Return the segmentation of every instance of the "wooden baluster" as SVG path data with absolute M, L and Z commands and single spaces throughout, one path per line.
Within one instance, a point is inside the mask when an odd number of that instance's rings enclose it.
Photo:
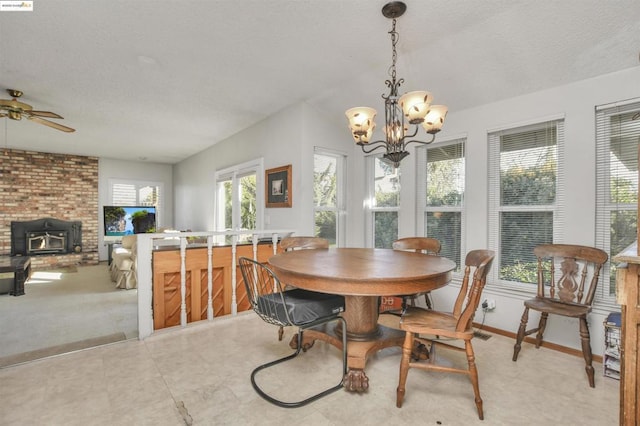
M 237 278 L 237 247 L 238 237 L 237 233 L 232 235 L 232 263 L 233 267 L 231 268 L 232 272 L 232 286 L 231 311 L 231 315 L 237 315 L 237 296 L 236 292 Z
M 208 234 L 207 239 L 207 284 L 208 288 L 207 309 L 207 319 L 211 321 L 214 317 L 213 304 L 213 251 L 212 247 L 213 241 L 213 236 Z
M 186 294 L 186 249 L 187 241 L 185 237 L 180 237 L 180 247 L 181 269 L 181 274 L 180 272 L 181 279 L 180 283 L 181 301 L 181 307 L 180 322 L 182 327 L 186 327 L 187 323 Z M 192 279 L 195 277 L 191 277 Z
M 261 234 L 254 234 L 252 235 L 253 255 L 253 260 L 258 261 L 258 249 L 259 235 Z

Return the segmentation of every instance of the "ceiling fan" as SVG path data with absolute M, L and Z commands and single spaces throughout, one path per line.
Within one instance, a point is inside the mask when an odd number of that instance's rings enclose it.
M 0 99 L 0 117 L 7 117 L 13 120 L 20 120 L 24 117 L 37 123 L 45 125 L 64 132 L 74 132 L 75 129 L 47 120 L 41 117 L 60 119 L 63 119 L 63 117 L 55 113 L 47 111 L 41 111 L 33 110 L 32 106 L 17 100 L 22 96 L 23 92 L 13 89 L 7 89 L 7 91 L 13 99 L 10 100 Z

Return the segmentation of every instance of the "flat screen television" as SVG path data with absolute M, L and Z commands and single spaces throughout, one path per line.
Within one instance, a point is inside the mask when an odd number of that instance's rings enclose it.
M 153 206 L 103 206 L 104 228 L 104 235 L 108 237 L 117 237 L 127 235 L 142 233 L 151 233 L 156 232 L 156 208 Z

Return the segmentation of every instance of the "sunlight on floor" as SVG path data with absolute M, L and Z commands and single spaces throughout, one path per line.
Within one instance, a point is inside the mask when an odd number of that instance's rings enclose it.
M 32 284 L 45 283 L 60 280 L 62 276 L 62 272 L 53 272 L 41 271 L 33 272 L 27 284 Z

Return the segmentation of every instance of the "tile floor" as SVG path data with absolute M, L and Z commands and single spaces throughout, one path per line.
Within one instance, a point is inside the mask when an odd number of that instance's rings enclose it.
M 618 423 L 619 382 L 602 376 L 602 364 L 596 363 L 596 389 L 589 388 L 582 359 L 543 348 L 537 350 L 530 344 L 524 345 L 517 363 L 511 362 L 513 339 L 495 335 L 488 340 L 474 339 L 485 413 L 484 422 L 477 418 L 471 385 L 465 376 L 410 370 L 404 406 L 396 409 L 395 398 L 400 352 L 398 348 L 385 349 L 369 359 L 367 370 L 371 388 L 364 394 L 354 394 L 341 390 L 302 408 L 286 409 L 270 405 L 255 394 L 250 383 L 250 373 L 255 366 L 289 352 L 288 341 L 294 330 L 288 330 L 283 342 L 277 341 L 277 328 L 264 323 L 250 312 L 231 318 L 223 318 L 183 329 L 160 332 L 144 341 L 131 340 L 11 367 L 0 369 L 0 425 L 283 425 L 294 424 L 317 425 L 437 424 L 446 425 L 613 425 Z M 295 360 L 264 372 L 259 377 L 260 383 L 283 399 L 300 397 L 312 386 L 329 386 L 340 380 L 340 351 L 319 341 L 312 349 Z M 449 358 L 449 352 L 441 350 L 438 358 L 463 363 L 464 358 Z

